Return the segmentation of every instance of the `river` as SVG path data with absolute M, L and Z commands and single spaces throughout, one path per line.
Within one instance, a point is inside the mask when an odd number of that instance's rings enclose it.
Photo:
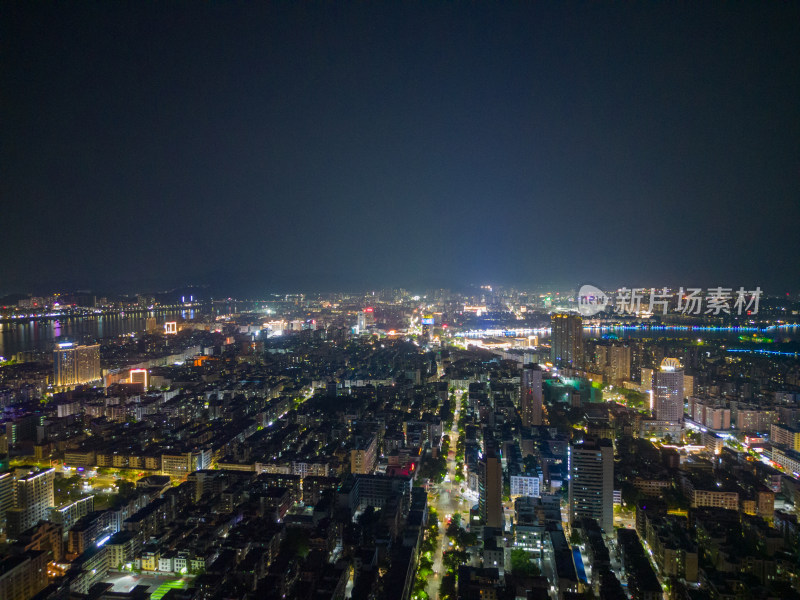
M 11 323 L 0 323 L 0 357 L 11 358 L 16 352 L 33 351 L 51 351 L 57 338 L 64 338 L 81 344 L 143 331 L 148 317 L 155 316 L 160 324 L 166 320 L 195 318 L 195 309 L 158 312 L 104 315 L 92 317 L 77 317 L 54 320 L 34 320 Z M 739 341 L 740 337 L 756 335 L 770 338 L 778 343 L 800 341 L 800 326 L 772 327 L 758 331 L 754 328 L 726 329 L 720 328 L 640 328 L 630 327 L 620 328 L 584 329 L 584 338 L 593 339 L 608 337 L 629 340 L 647 338 L 724 340 Z M 549 341 L 549 329 L 534 331 L 541 341 Z M 498 330 L 487 335 L 502 335 L 502 331 Z M 766 344 L 764 348 L 770 348 L 773 344 Z
M 0 356 L 8 359 L 18 352 L 35 351 L 50 351 L 58 337 L 79 343 L 87 343 L 129 334 L 146 330 L 146 318 L 155 316 L 159 323 L 170 320 L 195 318 L 195 309 L 168 311 L 125 313 L 105 315 L 73 317 L 49 320 L 34 320 L 10 323 L 0 323 Z

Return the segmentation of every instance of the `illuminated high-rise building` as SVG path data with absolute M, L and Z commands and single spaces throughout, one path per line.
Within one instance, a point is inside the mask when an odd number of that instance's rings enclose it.
M 153 334 L 159 332 L 159 327 L 157 323 L 157 319 L 154 317 L 148 317 L 146 320 L 146 332 L 149 334 Z
M 423 340 L 428 341 L 432 340 L 432 336 L 434 324 L 434 319 L 433 315 L 423 315 L 421 323 L 421 331 Z
M 684 373 L 684 397 L 689 397 L 694 396 L 694 376 L 688 375 Z
M 52 556 L 49 551 L 41 550 L 27 550 L 16 555 L 10 556 L 0 561 L 0 597 L 4 600 L 28 600 L 39 595 L 38 594 L 48 586 L 48 563 Z
M 631 348 L 626 345 L 615 345 L 609 347 L 607 351 L 607 363 L 605 373 L 610 381 L 617 384 L 630 379 L 631 365 Z
M 582 442 L 574 442 L 570 444 L 568 457 L 569 479 L 569 518 L 571 525 L 585 517 L 595 519 L 607 534 L 613 532 L 613 498 L 614 458 L 612 442 L 606 439 L 590 438 Z
M 67 342 L 58 344 L 54 352 L 54 386 L 62 387 L 87 383 L 101 379 L 100 359 L 99 344 L 83 346 Z
M 655 374 L 653 387 L 655 415 L 657 420 L 676 423 L 682 421 L 684 410 L 684 372 L 678 360 L 674 358 L 663 358 L 659 369 Z
M 80 346 L 76 349 L 77 359 L 77 383 L 86 383 L 99 380 L 103 377 L 100 366 L 100 344 L 93 344 L 95 345 Z
M 358 333 L 363 333 L 375 325 L 374 307 L 367 307 L 357 313 L 357 329 Z
M 54 385 L 58 387 L 63 386 L 71 385 L 75 383 L 76 371 L 75 361 L 76 357 L 74 346 L 72 343 L 60 343 L 54 351 Z
M 479 512 L 482 520 L 486 526 L 503 529 L 504 525 L 504 517 L 502 501 L 502 466 L 499 458 L 496 454 L 493 443 L 489 441 L 486 445 L 486 454 L 479 459 L 478 466 L 479 502 Z
M 654 370 L 651 368 L 643 367 L 640 369 L 641 377 L 640 375 L 641 383 L 641 392 L 649 392 L 653 390 L 654 380 Z
M 585 356 L 584 365 L 587 369 L 591 367 L 602 373 L 606 380 L 612 383 L 617 384 L 630 379 L 631 371 L 631 348 L 627 345 L 599 343 L 595 345 L 593 362 L 588 359 L 590 358 Z
M 521 379 L 520 400 L 520 414 L 523 427 L 529 427 L 542 425 L 543 409 L 543 399 L 542 378 L 543 372 L 538 364 L 529 364 L 524 366 Z
M 558 313 L 551 316 L 551 361 L 556 368 L 580 368 L 582 364 L 583 345 L 582 328 L 582 320 L 579 315 Z
M 15 538 L 22 532 L 35 525 L 41 520 L 48 520 L 50 508 L 54 507 L 54 490 L 55 468 L 35 471 L 24 471 L 15 473 L 14 490 L 14 507 L 6 511 L 9 537 Z
M 375 468 L 377 456 L 377 441 L 376 436 L 372 435 L 369 439 L 362 439 L 350 453 L 351 469 L 351 473 L 356 474 L 372 474 Z
M 4 472 L 0 472 L 0 527 L 4 527 L 5 523 L 6 512 L 14 506 L 14 475 L 12 471 L 6 471 Z

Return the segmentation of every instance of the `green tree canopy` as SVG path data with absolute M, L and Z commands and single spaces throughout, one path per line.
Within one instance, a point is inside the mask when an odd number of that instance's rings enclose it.
M 518 576 L 536 576 L 540 575 L 540 570 L 536 564 L 533 561 L 527 551 L 519 548 L 511 550 L 510 559 L 511 557 L 511 570 L 513 575 Z

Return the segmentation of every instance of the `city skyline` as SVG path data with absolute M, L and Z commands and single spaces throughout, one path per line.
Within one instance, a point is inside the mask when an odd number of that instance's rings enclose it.
M 0 600 L 752 600 L 800 597 L 800 2 L 743 3 L 481 2 L 7 2 L 0 4 L 0 215 L 0 563 Z
M 61 305 L 89 306 L 103 298 L 121 300 L 142 297 L 153 298 L 156 305 L 181 304 L 211 300 L 268 301 L 287 296 L 300 295 L 310 297 L 368 295 L 377 295 L 401 291 L 422 299 L 444 293 L 468 296 L 492 296 L 498 294 L 519 293 L 549 296 L 573 303 L 570 311 L 590 317 L 602 311 L 631 315 L 636 313 L 651 311 L 664 314 L 675 309 L 676 299 L 681 296 L 678 312 L 700 313 L 707 306 L 708 298 L 720 293 L 729 299 L 729 304 L 736 303 L 734 310 L 741 312 L 745 307 L 757 308 L 762 299 L 794 299 L 799 292 L 776 288 L 765 290 L 760 286 L 714 285 L 672 286 L 652 285 L 593 288 L 603 295 L 602 305 L 585 305 L 584 286 L 575 285 L 529 284 L 516 285 L 488 284 L 484 282 L 446 286 L 411 286 L 399 284 L 376 287 L 352 285 L 335 288 L 317 288 L 289 287 L 285 284 L 268 289 L 246 290 L 238 286 L 190 285 L 160 288 L 132 285 L 126 288 L 116 288 L 112 286 L 75 288 L 40 285 L 31 289 L 16 289 L 12 292 L 0 291 L 0 308 L 10 308 L 20 303 L 43 301 L 41 308 L 63 298 Z
M 191 294 L 169 303 L 147 293 L 115 300 L 90 294 L 28 298 L 0 314 L 0 596 L 9 600 L 87 598 L 105 590 L 121 600 L 205 600 L 230 596 L 250 600 L 458 600 L 477 597 L 617 600 L 661 598 L 667 584 L 684 600 L 690 590 L 712 600 L 724 589 L 767 587 L 771 596 L 799 600 L 796 522 L 800 509 L 800 303 L 790 298 L 764 298 L 757 310 L 736 310 L 735 299 L 716 291 L 665 300 L 662 289 L 650 296 L 671 310 L 630 312 L 633 296 L 618 292 L 612 304 L 625 309 L 579 316 L 577 299 L 484 287 L 474 296 L 436 290 L 426 298 L 398 288 L 363 294 L 288 294 L 265 301 L 199 300 Z M 717 552 L 727 563 L 709 560 Z

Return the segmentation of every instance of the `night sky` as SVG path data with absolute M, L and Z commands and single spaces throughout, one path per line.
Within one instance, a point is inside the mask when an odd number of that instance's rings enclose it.
M 769 293 L 800 290 L 800 2 L 578 3 L 251 3 L 95 2 L 54 4 L 28 1 L 0 3 L 0 135 L 1 292 L 50 292 L 60 287 L 141 291 L 202 282 L 239 294 L 403 286 L 413 289 L 471 284 L 642 285 L 761 286 Z

